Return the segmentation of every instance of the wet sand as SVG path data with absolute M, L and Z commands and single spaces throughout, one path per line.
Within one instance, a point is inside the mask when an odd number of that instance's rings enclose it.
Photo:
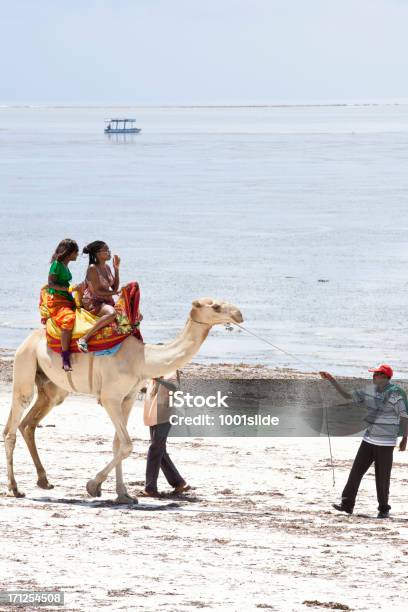
M 338 499 L 359 444 L 359 438 L 333 438 L 336 485 L 333 489 L 328 443 L 326 438 L 241 438 L 169 439 L 171 457 L 193 489 L 181 497 L 139 501 L 137 506 L 116 506 L 113 474 L 104 485 L 102 498 L 95 501 L 86 494 L 85 483 L 110 460 L 113 428 L 103 409 L 91 397 L 71 396 L 45 418 L 37 433 L 38 449 L 55 489 L 48 491 L 37 488 L 35 471 L 22 437 L 18 436 L 15 458 L 16 479 L 26 496 L 23 500 L 1 496 L 0 576 L 3 590 L 54 589 L 66 592 L 65 610 L 139 610 L 146 612 L 205 609 L 236 611 L 260 609 L 294 611 L 311 609 L 402 610 L 408 608 L 408 595 L 405 586 L 408 564 L 408 454 L 396 451 L 391 496 L 393 520 L 377 521 L 374 475 L 372 469 L 363 481 L 355 515 L 350 517 L 336 513 L 329 504 Z M 134 441 L 134 453 L 124 462 L 124 474 L 131 493 L 137 495 L 143 486 L 148 434 L 142 423 L 141 402 L 136 403 L 128 426 Z M 0 425 L 3 429 L 9 410 L 10 386 L 3 387 L 0 403 Z M 2 491 L 6 484 L 4 448 L 1 440 L 0 457 Z M 160 480 L 160 489 L 170 491 L 164 480 Z M 255 373 L 243 366 L 240 373 Z

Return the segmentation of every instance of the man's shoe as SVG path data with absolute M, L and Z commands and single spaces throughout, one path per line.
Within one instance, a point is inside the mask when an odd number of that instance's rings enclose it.
M 353 512 L 353 510 L 344 506 L 343 504 L 332 504 L 332 507 L 337 510 L 337 511 L 347 513 L 345 514 L 351 515 Z
M 389 511 L 387 510 L 385 511 L 380 511 L 377 516 L 377 518 L 382 519 L 386 519 L 390 518 Z
M 146 489 L 142 491 L 141 490 L 140 495 L 144 497 L 149 497 L 156 498 L 160 497 L 160 493 L 157 491 L 155 491 L 147 490 Z
M 189 485 L 184 481 L 178 485 L 174 487 L 173 495 L 174 494 L 180 494 L 184 492 L 186 492 L 191 489 L 190 485 Z

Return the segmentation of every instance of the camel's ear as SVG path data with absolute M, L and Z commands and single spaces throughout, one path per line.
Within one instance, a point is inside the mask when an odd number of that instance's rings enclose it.
M 192 302 L 192 306 L 198 308 L 202 306 L 202 305 L 199 300 L 195 300 Z
M 213 304 L 212 305 L 212 309 L 216 311 L 216 312 L 220 312 L 221 310 L 221 305 L 219 303 L 215 303 Z

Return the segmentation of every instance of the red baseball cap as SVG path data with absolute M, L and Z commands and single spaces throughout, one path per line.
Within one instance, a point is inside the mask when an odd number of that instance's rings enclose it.
M 393 374 L 393 369 L 387 364 L 382 364 L 377 367 L 377 368 L 370 369 L 367 371 L 377 373 L 381 373 L 385 374 L 388 378 L 392 378 Z

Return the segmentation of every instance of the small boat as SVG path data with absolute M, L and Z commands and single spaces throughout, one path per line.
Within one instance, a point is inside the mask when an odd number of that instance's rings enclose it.
M 138 133 L 142 130 L 134 126 L 136 119 L 128 118 L 113 118 L 109 120 L 105 120 L 106 126 L 104 130 L 105 134 L 134 134 Z

